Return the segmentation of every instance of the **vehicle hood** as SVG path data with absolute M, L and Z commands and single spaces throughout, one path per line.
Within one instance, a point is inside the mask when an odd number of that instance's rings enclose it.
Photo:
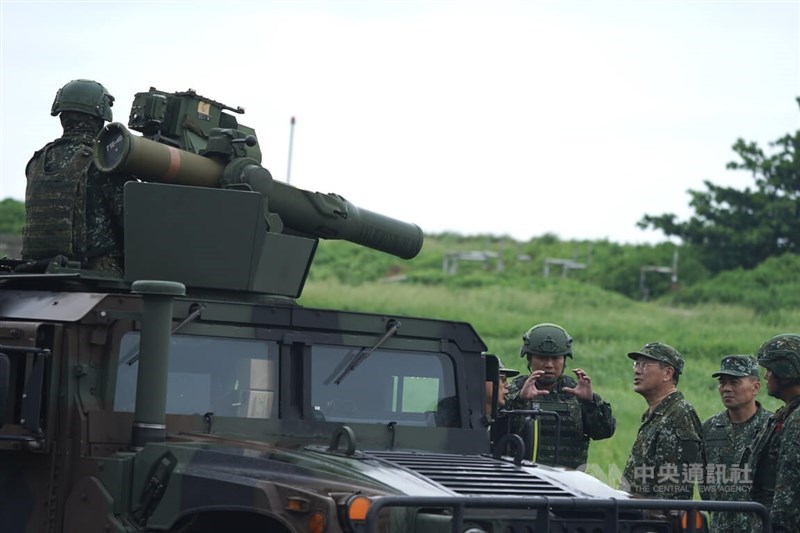
M 219 442 L 198 442 L 151 446 L 148 455 L 170 453 L 178 459 L 174 472 L 199 484 L 213 480 L 251 487 L 276 484 L 298 487 L 322 495 L 334 493 L 360 491 L 366 494 L 429 496 L 465 495 L 470 496 L 522 496 L 626 498 L 626 493 L 612 489 L 595 478 L 580 471 L 536 465 L 524 461 L 518 465 L 509 458 L 496 459 L 490 456 L 431 453 L 417 450 L 362 450 L 349 454 L 316 445 L 278 445 L 248 441 L 235 443 L 223 440 Z

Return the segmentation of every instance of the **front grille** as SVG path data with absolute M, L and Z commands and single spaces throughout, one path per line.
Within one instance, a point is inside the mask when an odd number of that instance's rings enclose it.
M 524 469 L 509 463 L 482 456 L 470 456 L 397 452 L 378 452 L 368 452 L 370 456 L 389 462 L 424 476 L 461 495 L 468 496 L 547 496 L 570 497 L 574 494 L 543 479 Z

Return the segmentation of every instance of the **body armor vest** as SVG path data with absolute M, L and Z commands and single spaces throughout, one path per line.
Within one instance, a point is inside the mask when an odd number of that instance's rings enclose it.
M 86 253 L 86 224 L 85 219 L 87 174 L 93 161 L 92 140 L 84 137 L 60 138 L 34 154 L 26 168 L 27 185 L 26 194 L 26 223 L 24 228 L 22 258 L 28 260 L 46 259 L 63 254 L 70 259 L 82 261 Z
M 778 465 L 781 438 L 780 429 L 785 421 L 800 405 L 800 397 L 778 410 L 775 414 L 760 431 L 752 445 L 746 450 L 744 459 L 749 459 L 749 465 L 753 472 L 753 482 L 751 492 L 751 500 L 764 504 L 768 509 L 772 506 L 777 478 L 776 466 Z
M 721 426 L 716 424 L 704 429 L 703 435 L 707 458 L 708 463 L 735 464 L 741 455 L 741 450 L 738 454 L 734 446 L 733 429 L 731 425 Z
M 559 459 L 557 464 L 555 460 L 556 442 L 556 421 L 553 416 L 542 415 L 539 420 L 539 433 L 538 431 L 536 462 L 553 466 L 563 466 L 574 468 L 585 464 L 588 456 L 589 439 L 584 432 L 582 412 L 579 400 L 574 395 L 560 392 L 537 397 L 535 401 L 543 411 L 553 411 L 558 413 L 560 421 L 560 432 Z
M 744 422 L 735 424 L 731 423 L 726 412 L 721 413 L 712 418 L 710 423 L 706 422 L 703 428 L 703 437 L 706 454 L 707 464 L 723 464 L 733 466 L 738 466 L 745 448 L 751 444 L 761 428 L 770 419 L 770 413 L 764 409 L 757 401 L 757 411 L 750 419 Z

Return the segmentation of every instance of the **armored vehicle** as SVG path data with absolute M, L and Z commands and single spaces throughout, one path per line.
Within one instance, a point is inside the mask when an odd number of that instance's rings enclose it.
M 308 192 L 274 180 L 263 166 L 255 131 L 238 124 L 236 109 L 189 91 L 168 93 L 153 89 L 136 95 L 128 124 L 110 123 L 97 138 L 94 157 L 98 169 L 132 175 L 125 187 L 124 276 L 89 270 L 65 255 L 32 262 L 6 258 L 0 264 L 0 529 L 5 532 L 391 532 L 672 531 L 695 528 L 696 510 L 714 508 L 710 503 L 637 500 L 581 472 L 537 465 L 526 459 L 526 439 L 496 431 L 492 445 L 485 408 L 485 380 L 498 387 L 498 362 L 470 324 L 424 318 L 310 308 L 297 304 L 320 239 L 342 239 L 409 259 L 421 250 L 423 235 L 419 227 L 358 208 L 337 195 Z

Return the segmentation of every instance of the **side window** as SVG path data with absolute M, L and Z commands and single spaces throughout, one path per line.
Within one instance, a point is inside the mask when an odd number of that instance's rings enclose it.
M 448 414 L 450 423 L 440 423 L 437 413 L 443 405 L 455 404 L 455 382 L 452 362 L 446 354 L 414 352 L 398 350 L 377 350 L 360 362 L 350 371 L 345 370 L 358 357 L 359 349 L 345 346 L 313 345 L 312 350 L 312 369 L 311 404 L 317 418 L 329 421 L 348 421 L 374 423 L 385 423 L 394 421 L 400 424 L 417 425 L 458 425 L 458 409 L 451 409 Z
M 212 411 L 215 415 L 248 418 L 271 418 L 277 416 L 278 400 L 278 346 L 274 342 L 246 339 L 177 335 L 171 339 L 168 372 L 167 414 L 202 414 Z M 131 332 L 124 336 L 120 345 L 120 355 L 115 393 L 114 409 L 118 411 L 133 411 L 135 407 L 138 363 L 139 333 Z

